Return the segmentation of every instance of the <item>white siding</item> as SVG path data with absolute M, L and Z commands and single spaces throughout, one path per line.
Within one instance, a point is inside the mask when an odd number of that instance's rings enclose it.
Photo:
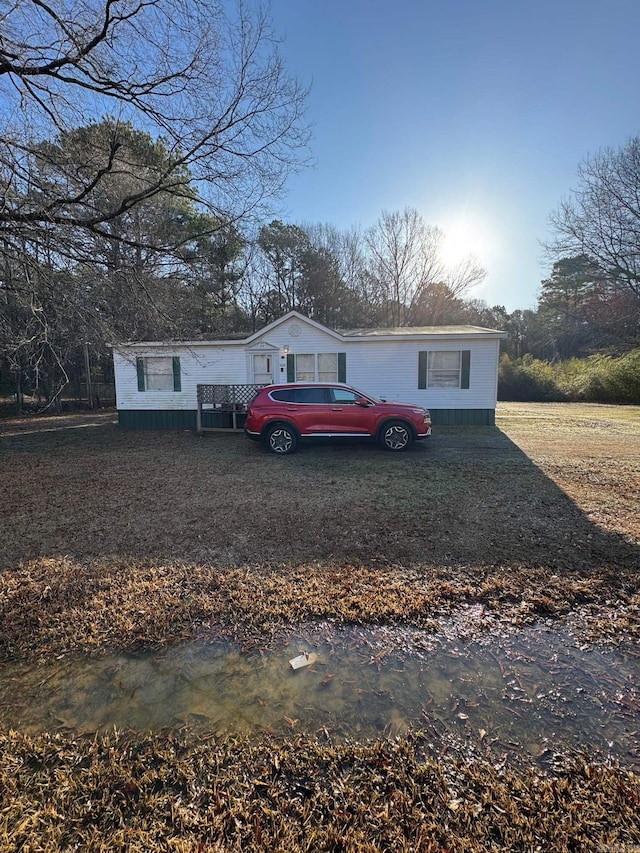
M 260 337 L 245 349 L 249 351 L 259 343 L 267 343 L 277 348 L 275 362 L 274 383 L 287 382 L 285 346 L 290 354 L 313 354 L 331 352 L 346 352 L 347 348 L 344 341 L 332 334 L 323 332 L 314 327 L 293 319 L 283 323 L 275 329 Z M 347 381 L 349 367 L 347 362 Z M 300 333 L 291 334 L 292 330 Z
M 343 343 L 342 337 L 327 330 L 319 329 L 310 323 L 301 321 L 295 317 L 291 317 L 270 331 L 258 335 L 253 344 L 262 341 L 266 341 L 270 344 L 280 347 L 289 346 L 292 352 L 335 351 L 336 344 Z M 306 348 L 309 344 L 318 348 L 310 350 Z
M 123 348 L 114 351 L 114 361 L 116 385 L 116 405 L 119 410 L 196 410 L 196 384 L 246 384 L 246 360 L 243 348 L 221 347 L 208 344 L 185 347 L 170 345 L 160 348 Z M 180 356 L 181 391 L 138 391 L 136 364 L 136 357 L 155 356 Z
M 384 399 L 414 403 L 435 409 L 492 409 L 496 406 L 499 341 L 464 339 L 458 337 L 449 339 L 438 336 L 437 340 L 407 341 L 368 341 L 348 342 L 347 353 L 347 382 L 363 391 Z M 468 389 L 448 388 L 418 389 L 418 352 L 428 350 L 470 350 L 470 380 Z
M 346 352 L 346 382 L 374 396 L 424 405 L 434 409 L 494 409 L 496 404 L 499 343 L 497 339 L 438 335 L 420 340 L 395 339 L 391 340 L 343 339 L 293 317 L 249 342 L 238 342 L 124 346 L 114 351 L 117 407 L 122 410 L 196 410 L 196 384 L 252 384 L 252 352 L 272 352 L 274 363 L 274 383 L 287 381 L 285 349 L 292 353 Z M 418 352 L 426 350 L 470 350 L 470 389 L 447 388 L 418 390 Z M 181 392 L 137 391 L 136 357 L 155 356 L 179 356 L 181 368 Z M 270 349 L 260 349 L 266 343 Z

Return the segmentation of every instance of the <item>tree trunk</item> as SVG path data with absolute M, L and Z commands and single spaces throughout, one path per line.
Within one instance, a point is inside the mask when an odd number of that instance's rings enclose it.
M 16 375 L 16 416 L 22 416 L 23 412 L 23 399 L 21 379 L 21 373 L 19 370 Z
M 85 372 L 86 388 L 88 407 L 90 409 L 94 409 L 90 364 L 88 343 L 85 341 L 84 348 L 84 358 Z

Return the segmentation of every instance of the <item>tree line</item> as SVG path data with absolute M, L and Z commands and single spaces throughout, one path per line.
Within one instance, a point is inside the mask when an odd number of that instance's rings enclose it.
M 517 339 L 520 355 L 530 354 L 549 361 L 583 357 L 599 352 L 620 353 L 640 345 L 640 137 L 634 137 L 618 149 L 606 148 L 584 159 L 578 169 L 576 186 L 550 217 L 556 238 L 545 247 L 553 262 L 550 276 L 542 282 L 536 311 L 522 316 L 522 327 Z
M 39 144 L 31 169 L 42 209 L 45 186 L 50 197 L 62 186 L 77 197 L 86 190 L 83 176 L 87 162 L 110 162 L 109 169 L 92 188 L 90 204 L 94 217 L 104 222 L 98 230 L 79 225 L 43 224 L 23 229 L 5 228 L 0 281 L 1 376 L 3 394 L 37 394 L 42 405 L 58 405 L 62 391 L 71 384 L 83 395 L 88 355 L 94 371 L 108 382 L 111 378 L 110 345 L 118 341 L 222 338 L 250 334 L 293 308 L 332 328 L 413 326 L 467 324 L 505 330 L 509 334 L 501 349 L 513 365 L 503 367 L 502 390 L 531 386 L 531 372 L 515 370 L 520 358 L 556 362 L 600 353 L 617 354 L 639 345 L 640 294 L 627 269 L 622 281 L 603 260 L 583 253 L 554 261 L 549 278 L 542 280 L 536 309 L 509 311 L 473 298 L 473 288 L 487 273 L 472 256 L 451 269 L 442 260 L 443 231 L 426 223 L 416 209 L 382 213 L 370 227 L 341 230 L 329 223 L 246 222 L 202 207 L 195 178 L 184 163 L 174 174 L 180 189 L 160 190 L 109 219 L 110 210 L 174 167 L 167 141 L 110 116 L 98 123 L 77 127 Z
M 585 160 L 579 170 L 577 187 L 552 216 L 557 239 L 548 249 L 552 272 L 541 284 L 536 309 L 510 312 L 473 298 L 473 288 L 487 273 L 472 256 L 452 268 L 442 261 L 443 232 L 413 209 L 383 211 L 369 227 L 340 230 L 330 223 L 291 223 L 272 218 L 272 206 L 289 174 L 307 163 L 309 134 L 305 118 L 306 91 L 284 68 L 267 13 L 247 0 L 222 4 L 214 0 L 157 0 L 142 5 L 135 0 L 22 0 L 5 5 L 0 53 L 0 393 L 4 395 L 36 395 L 43 406 L 58 406 L 64 389 L 87 379 L 87 365 L 108 382 L 111 344 L 124 340 L 197 339 L 246 335 L 294 308 L 332 328 L 473 324 L 508 331 L 503 353 L 512 360 L 531 358 L 552 362 L 599 353 L 614 355 L 640 346 L 640 138 Z
M 579 166 L 576 187 L 550 217 L 556 237 L 546 248 L 552 263 L 550 276 L 542 281 L 535 310 L 515 312 L 511 315 L 511 340 L 500 367 L 499 392 L 502 399 L 529 400 L 575 400 L 579 401 L 640 404 L 640 137 L 634 137 L 618 149 L 606 148 L 585 159 Z
M 88 343 L 94 362 L 105 355 L 106 345 L 124 337 L 165 336 L 179 330 L 196 288 L 180 289 L 179 284 L 201 267 L 228 272 L 222 256 L 234 239 L 234 223 L 262 216 L 290 174 L 308 161 L 309 129 L 305 118 L 306 90 L 284 67 L 268 14 L 259 0 L 151 0 L 11 0 L 3 5 L 0 56 L 0 350 L 3 388 L 38 394 L 46 404 L 56 405 L 81 351 Z
M 341 231 L 331 224 L 285 223 L 278 219 L 246 225 L 200 208 L 189 172 L 183 168 L 181 194 L 160 192 L 138 203 L 97 233 L 86 229 L 70 243 L 56 228 L 35 240 L 23 240 L 18 251 L 4 251 L 4 275 L 0 280 L 0 321 L 2 325 L 3 386 L 6 393 L 37 393 L 45 405 L 58 400 L 65 386 L 85 373 L 87 351 L 108 379 L 111 345 L 117 341 L 221 338 L 250 334 L 293 308 L 332 328 L 441 324 L 471 320 L 475 308 L 464 300 L 472 286 L 484 278 L 486 271 L 471 257 L 451 268 L 442 261 L 443 231 L 426 223 L 415 209 L 383 213 L 369 228 Z M 163 171 L 170 154 L 163 142 L 128 124 L 109 119 L 65 133 L 47 145 L 46 166 L 48 178 L 54 185 L 60 173 L 75 174 L 92 153 L 112 151 L 114 136 L 119 139 L 111 173 L 100 180 L 100 194 L 93 192 L 91 205 L 98 212 L 126 194 L 131 196 L 146 170 Z
M 369 229 L 341 232 L 329 224 L 284 223 L 267 215 L 290 173 L 307 164 L 309 134 L 304 112 L 307 92 L 284 68 L 269 19 L 260 2 L 220 3 L 216 0 L 156 0 L 149 4 L 133 0 L 23 0 L 5 5 L 0 51 L 0 391 L 16 396 L 18 407 L 25 392 L 55 407 L 68 383 L 78 384 L 88 362 L 109 377 L 109 345 L 123 340 L 193 338 L 247 334 L 293 307 L 330 326 L 406 325 L 443 322 L 485 272 L 472 258 L 450 270 L 441 258 L 442 231 L 424 222 L 416 211 L 384 212 Z

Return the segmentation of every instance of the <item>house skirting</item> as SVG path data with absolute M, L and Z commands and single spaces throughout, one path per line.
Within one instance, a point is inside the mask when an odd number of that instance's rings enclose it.
M 120 427 L 135 429 L 173 429 L 196 430 L 196 409 L 192 410 L 118 410 L 118 422 Z M 433 426 L 495 426 L 495 409 L 430 409 Z M 202 428 L 233 428 L 232 412 L 215 412 L 204 409 L 202 415 Z M 246 417 L 245 413 L 236 412 L 237 427 L 242 429 Z
M 495 426 L 495 409 L 437 409 L 429 408 L 433 426 Z

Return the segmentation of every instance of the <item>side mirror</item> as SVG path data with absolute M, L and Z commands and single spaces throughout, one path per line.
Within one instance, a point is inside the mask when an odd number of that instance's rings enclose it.
M 355 404 L 362 407 L 368 407 L 371 405 L 369 400 L 366 399 L 362 397 L 357 397 L 355 400 Z

